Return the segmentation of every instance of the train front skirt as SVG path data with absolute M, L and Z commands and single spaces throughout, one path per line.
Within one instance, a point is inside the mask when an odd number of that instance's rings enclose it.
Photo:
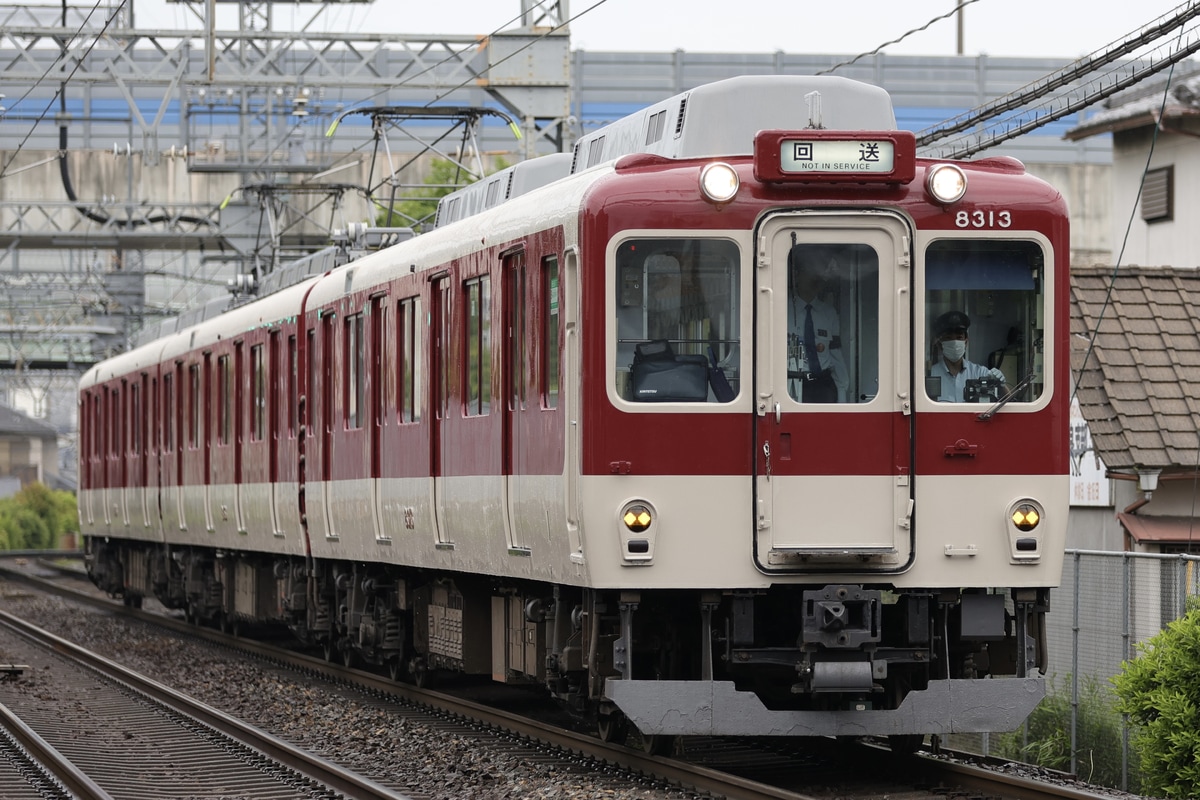
M 606 694 L 644 735 L 862 736 L 904 734 L 919 731 L 938 734 L 1012 731 L 1019 727 L 1045 696 L 1045 680 L 1041 677 L 931 680 L 926 689 L 909 693 L 898 708 L 887 710 L 769 710 L 753 692 L 736 691 L 734 683 L 725 681 L 627 680 L 609 678 L 606 682 Z

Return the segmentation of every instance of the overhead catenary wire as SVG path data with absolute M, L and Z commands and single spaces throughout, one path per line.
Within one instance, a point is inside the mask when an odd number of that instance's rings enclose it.
M 129 0 L 121 0 L 87 48 L 66 77 L 62 79 L 60 87 L 35 119 L 30 129 L 18 143 L 0 170 L 0 178 L 6 177 L 9 168 L 55 103 L 60 97 L 70 79 L 82 66 L 87 56 L 95 47 Z M 51 64 L 44 72 L 13 105 L 17 104 L 24 100 L 42 84 L 54 70 L 62 68 L 65 64 L 71 45 L 79 38 L 91 17 L 99 8 L 103 0 L 98 0 L 85 18 L 76 32 L 62 44 L 60 59 Z
M 943 136 L 945 123 L 917 133 L 917 145 L 923 156 L 952 159 L 966 158 L 1037 129 L 1093 105 L 1150 77 L 1200 51 L 1200 26 L 1187 27 L 1187 23 L 1200 15 L 1200 3 L 1177 18 L 1178 34 L 1175 41 L 1160 44 L 1151 52 L 1135 60 L 1103 59 L 1094 54 L 1078 61 L 1062 70 L 957 118 L 948 124 L 958 135 Z M 1093 72 L 1098 63 L 1108 67 L 1079 86 L 1070 85 L 1074 79 Z M 1130 41 L 1140 47 L 1151 43 L 1144 33 L 1136 33 Z M 1121 52 L 1133 52 L 1122 46 Z
M 1138 49 L 1156 41 L 1200 15 L 1200 5 L 1189 1 L 1139 30 L 1132 32 L 1124 39 L 1113 42 L 1076 61 L 1059 71 L 1052 73 L 1009 94 L 919 132 L 917 145 L 927 147 L 940 140 L 1008 112 L 1021 108 L 1032 100 L 1042 98 L 1076 81 L 1135 53 Z M 1088 93 L 1089 104 L 1112 93 Z M 1115 81 L 1112 85 L 1114 92 L 1127 87 Z M 1176 49 L 1187 54 L 1191 53 L 1176 44 Z M 1176 63 L 1177 57 L 1168 63 Z
M 850 66 L 865 58 L 881 53 L 886 47 L 901 43 L 911 36 L 924 31 L 936 23 L 960 13 L 964 8 L 980 0 L 962 0 L 952 10 L 931 19 L 919 27 L 911 29 L 900 36 L 882 44 L 870 51 L 861 53 L 846 61 L 841 62 L 814 74 L 821 75 L 830 74 L 843 67 Z

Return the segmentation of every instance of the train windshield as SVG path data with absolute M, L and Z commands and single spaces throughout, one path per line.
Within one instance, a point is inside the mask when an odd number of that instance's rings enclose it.
M 950 239 L 932 242 L 925 255 L 925 319 L 928 347 L 924 372 L 926 394 L 934 401 L 947 403 L 966 402 L 993 403 L 1010 395 L 1013 402 L 1033 402 L 1041 396 L 1043 389 L 1043 335 L 1045 314 L 1044 253 L 1039 243 L 1027 241 Z
M 741 369 L 739 303 L 740 255 L 737 245 L 730 240 L 695 238 L 649 238 L 627 240 L 620 245 L 616 257 L 616 390 L 619 397 L 634 402 L 675 402 L 720 403 L 732 401 L 738 392 Z

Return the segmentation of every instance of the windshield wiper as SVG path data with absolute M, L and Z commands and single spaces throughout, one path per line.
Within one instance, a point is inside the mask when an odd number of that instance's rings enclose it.
M 1037 371 L 1031 371 L 1014 387 L 1002 398 L 986 411 L 977 415 L 977 419 L 981 421 L 987 421 L 993 416 L 1003 407 L 1016 397 L 1016 395 L 1033 382 Z

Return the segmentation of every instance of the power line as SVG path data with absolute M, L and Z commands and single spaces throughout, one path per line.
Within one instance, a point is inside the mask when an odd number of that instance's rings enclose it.
M 6 176 L 9 167 L 21 152 L 24 146 L 32 136 L 37 127 L 44 119 L 55 102 L 61 95 L 63 87 L 81 67 L 87 57 L 99 42 L 111 24 L 129 0 L 121 1 L 88 46 L 81 58 L 77 59 L 75 65 L 71 71 L 62 81 L 63 86 L 57 89 L 42 111 L 35 120 L 29 131 L 21 140 L 0 171 L 0 179 Z M 96 4 L 84 20 L 79 29 L 63 46 L 64 58 L 51 64 L 43 74 L 26 92 L 17 102 L 25 99 L 46 79 L 49 73 L 65 61 L 65 55 L 71 43 L 80 36 L 87 22 L 99 7 L 103 0 L 97 0 Z

